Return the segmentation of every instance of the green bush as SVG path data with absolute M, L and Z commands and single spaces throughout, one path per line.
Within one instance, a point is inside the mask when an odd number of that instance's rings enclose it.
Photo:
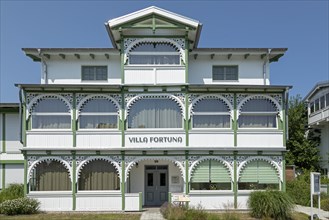
M 5 201 L 24 197 L 24 191 L 23 184 L 12 184 L 7 188 L 3 189 L 0 193 L 0 204 Z
M 324 198 L 326 199 L 321 200 L 321 209 L 323 209 L 325 211 L 329 211 L 329 198 Z
M 248 202 L 248 206 L 251 211 L 251 216 L 258 218 L 273 218 L 277 220 L 282 220 L 289 219 L 293 210 L 293 202 L 289 195 L 283 192 L 279 191 L 256 191 L 251 193 Z
M 17 198 L 19 199 L 7 200 L 0 204 L 0 213 L 3 214 L 10 215 L 29 214 L 34 214 L 38 212 L 39 210 L 40 203 L 37 200 L 29 198 Z
M 286 187 L 287 186 L 286 190 L 288 194 L 293 200 L 296 204 L 304 206 L 310 206 L 310 176 L 309 172 L 306 172 L 306 173 L 299 176 L 294 180 L 290 181 L 287 181 Z

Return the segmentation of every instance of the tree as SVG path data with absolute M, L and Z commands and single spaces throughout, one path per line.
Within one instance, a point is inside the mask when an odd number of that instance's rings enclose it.
M 289 123 L 289 139 L 287 142 L 287 149 L 288 151 L 286 155 L 287 164 L 293 164 L 301 168 L 309 170 L 315 170 L 319 169 L 319 163 L 320 157 L 318 154 L 318 146 L 320 142 L 320 137 L 312 130 L 308 129 L 307 107 L 298 94 L 296 97 L 292 97 L 289 101 L 289 109 L 288 113 Z

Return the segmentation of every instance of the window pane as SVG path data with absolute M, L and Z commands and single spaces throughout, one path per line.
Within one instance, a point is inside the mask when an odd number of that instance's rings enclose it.
M 267 190 L 265 189 L 274 190 L 279 190 L 279 184 L 262 184 L 255 182 L 239 182 L 238 185 L 238 189 L 241 190 Z
M 180 109 L 178 105 L 175 101 L 166 99 L 142 99 L 135 103 L 131 108 L 129 112 L 128 119 L 128 128 L 182 128 L 182 117 Z
M 100 129 L 113 128 L 117 128 L 117 116 L 115 115 L 110 115 L 106 116 L 102 115 L 81 115 L 79 119 L 80 124 L 80 128 L 85 129 Z
M 310 105 L 310 111 L 312 114 L 315 110 L 315 107 L 314 102 L 311 102 Z
M 54 115 L 46 115 L 48 116 L 42 115 L 32 115 L 32 128 L 35 129 L 70 129 L 71 127 L 71 116 L 67 115 L 60 115 L 62 116 Z
M 99 113 L 116 113 L 117 111 L 117 110 L 114 104 L 110 101 L 106 99 L 91 99 L 84 103 L 84 104 L 81 110 L 82 113 L 87 113 L 85 112 L 92 113 L 90 112 Z
M 224 77 L 224 68 L 225 70 L 224 66 L 213 66 L 213 80 L 222 80 L 226 79 Z
M 276 128 L 276 119 L 277 119 L 276 115 L 263 116 L 253 115 L 241 115 L 238 120 L 239 122 L 239 127 L 242 128 Z
M 96 160 L 90 162 L 82 168 L 80 175 L 78 189 L 81 190 L 119 190 L 120 188 L 120 181 L 117 172 L 112 164 L 106 161 L 102 160 Z
M 243 112 L 276 112 L 277 110 L 275 105 L 270 100 L 264 99 L 254 99 L 247 101 L 243 106 L 241 110 Z
M 238 66 L 213 66 L 213 80 L 238 80 Z
M 107 66 L 82 66 L 82 80 L 107 80 Z
M 229 108 L 228 107 L 223 101 L 216 99 L 203 99 L 196 103 L 193 108 L 193 112 L 223 112 L 227 113 L 229 112 Z
M 68 113 L 69 111 L 69 109 L 63 101 L 58 99 L 42 99 L 36 104 L 33 110 L 33 112 L 41 112 L 45 113 L 49 112 L 53 113 L 57 112 Z
M 193 128 L 229 128 L 230 126 L 230 116 L 228 115 L 194 115 L 193 118 Z
M 320 109 L 326 108 L 325 107 L 325 96 L 322 96 L 320 99 Z
M 132 64 L 138 64 L 157 65 L 168 65 L 166 64 L 173 65 L 179 65 L 180 63 L 180 56 L 178 55 L 137 55 L 131 54 L 129 57 L 129 63 Z
M 326 95 L 326 106 L 329 106 L 329 93 L 327 94 Z
M 213 183 L 206 182 L 202 183 L 191 183 L 191 190 L 231 190 L 231 183 L 227 182 L 228 183 Z
M 317 99 L 315 101 L 315 111 L 318 111 L 320 108 L 320 101 L 321 100 Z
M 167 177 L 166 173 L 160 173 L 160 186 L 166 186 L 167 184 L 167 182 L 166 175 Z
M 154 183 L 153 177 L 153 173 L 147 173 L 147 186 L 153 186 L 153 181 Z
M 56 161 L 44 161 L 37 165 L 35 169 L 34 169 L 32 173 L 32 177 L 30 180 L 31 191 L 62 191 L 71 190 L 71 181 L 69 177 L 68 171 L 64 165 Z

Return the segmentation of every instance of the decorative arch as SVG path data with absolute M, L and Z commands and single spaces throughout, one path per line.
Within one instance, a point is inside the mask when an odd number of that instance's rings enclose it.
M 206 160 L 215 160 L 221 163 L 229 170 L 230 176 L 232 181 L 234 181 L 234 172 L 233 168 L 230 163 L 225 160 L 224 158 L 216 156 L 205 156 L 207 157 L 202 157 L 192 163 L 189 168 L 189 180 L 190 182 L 191 178 L 193 172 L 196 168 L 198 164 Z
M 98 160 L 103 160 L 108 162 L 113 165 L 116 171 L 118 172 L 120 180 L 122 181 L 122 177 L 121 168 L 117 162 L 111 158 L 110 157 L 100 156 L 91 156 L 82 161 L 77 167 L 76 176 L 76 182 L 77 182 L 80 176 L 80 174 L 84 166 L 93 161 Z
M 141 38 L 143 39 L 138 39 L 134 41 L 129 45 L 127 47 L 124 54 L 124 63 L 126 63 L 129 58 L 130 53 L 133 49 L 133 48 L 139 44 L 146 43 L 168 43 L 172 45 L 180 54 L 181 59 L 185 62 L 185 51 L 183 47 L 175 41 L 173 39 L 159 38 Z
M 126 106 L 125 117 L 126 119 L 129 114 L 129 112 L 132 106 L 138 101 L 142 99 L 155 99 L 166 98 L 172 100 L 177 103 L 181 111 L 181 113 L 183 117 L 183 119 L 186 119 L 184 103 L 177 97 L 171 94 L 142 94 L 137 96 L 136 96 L 129 100 Z
M 69 114 L 70 112 L 72 118 L 72 113 L 73 113 L 72 109 L 73 109 L 71 104 L 70 104 L 69 100 L 67 100 L 64 96 L 57 94 L 42 94 L 35 97 L 31 100 L 27 106 L 26 111 L 26 120 L 32 112 L 33 108 L 42 100 L 48 98 L 55 98 L 60 100 L 67 106 Z
M 115 99 L 108 95 L 104 94 L 94 94 L 84 97 L 78 104 L 76 110 L 77 115 L 78 117 L 83 107 L 89 100 L 94 99 L 105 99 L 113 103 L 116 109 L 120 119 L 122 119 L 121 116 L 120 111 L 120 106 L 118 102 Z
M 140 157 L 136 158 L 129 163 L 126 167 L 125 172 L 125 176 L 124 181 L 126 182 L 129 176 L 131 169 L 135 166 L 137 162 L 148 160 L 163 160 L 170 161 L 176 165 L 179 169 L 181 173 L 182 177 L 184 181 L 185 182 L 186 182 L 185 175 L 185 170 L 183 165 L 181 161 L 176 160 L 175 158 L 169 157 L 164 157 L 158 156 L 160 157 L 153 156 L 155 157 Z
M 238 167 L 237 170 L 238 181 L 240 180 L 241 174 L 243 170 L 250 162 L 258 160 L 261 160 L 266 162 L 273 166 L 277 172 L 277 174 L 279 177 L 281 182 L 283 181 L 282 170 L 278 163 L 272 160 L 271 158 L 263 156 L 259 156 L 257 157 L 251 157 L 242 162 L 241 163 Z
M 67 169 L 69 174 L 69 178 L 71 179 L 71 182 L 73 182 L 72 176 L 73 177 L 72 173 L 72 169 L 69 163 L 61 158 L 59 157 L 43 157 L 45 158 L 41 158 L 33 162 L 28 169 L 27 175 L 28 179 L 28 183 L 32 177 L 32 173 L 35 168 L 41 163 L 45 161 L 56 161 L 62 164 Z
M 237 109 L 238 113 L 237 115 L 237 119 L 238 119 L 241 113 L 241 110 L 244 105 L 250 100 L 255 99 L 264 99 L 268 100 L 272 102 L 276 108 L 279 114 L 281 121 L 283 121 L 282 107 L 278 101 L 272 97 L 268 95 L 262 94 L 263 95 L 256 94 L 258 95 L 251 95 L 246 97 L 238 104 Z
M 189 114 L 188 118 L 190 118 L 193 114 L 193 110 L 194 108 L 197 104 L 199 102 L 202 100 L 207 99 L 216 99 L 223 102 L 229 109 L 231 118 L 235 117 L 234 116 L 234 110 L 232 104 L 226 98 L 221 95 L 217 94 L 204 94 L 206 95 L 202 95 L 197 98 L 193 100 L 189 107 Z

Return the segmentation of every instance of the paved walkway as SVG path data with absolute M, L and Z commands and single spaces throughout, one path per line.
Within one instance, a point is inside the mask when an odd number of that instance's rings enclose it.
M 160 208 L 147 208 L 146 211 L 143 212 L 141 217 L 140 220 L 165 220 L 160 212 Z
M 320 219 L 327 220 L 329 219 L 329 211 L 320 210 L 319 214 L 318 214 L 318 210 L 317 208 L 313 208 L 313 214 L 314 214 L 318 215 Z M 303 206 L 297 205 L 296 206 L 295 210 L 299 212 L 305 213 L 306 214 L 311 215 L 311 209 L 312 208 Z

